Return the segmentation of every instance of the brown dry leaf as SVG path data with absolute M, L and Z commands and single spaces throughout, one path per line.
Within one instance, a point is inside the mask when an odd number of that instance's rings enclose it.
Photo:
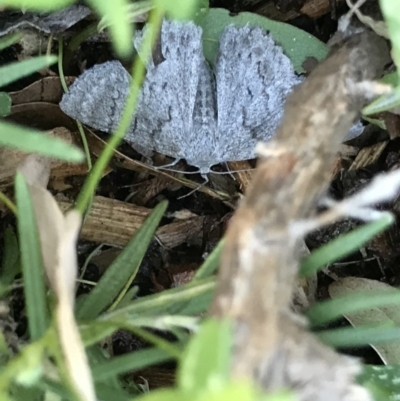
M 253 168 L 252 167 L 248 161 L 232 161 L 234 162 L 229 162 L 228 165 L 230 169 L 235 175 L 237 182 L 238 180 L 240 190 L 244 193 L 247 188 L 248 184 L 249 184 L 252 177 L 252 173 Z
M 8 93 L 12 100 L 12 105 L 17 105 L 26 103 L 39 102 L 46 102 L 53 103 L 58 105 L 64 93 L 61 83 L 60 77 L 56 76 L 49 76 L 41 79 L 18 91 Z M 70 77 L 66 76 L 65 79 L 68 86 L 72 84 L 75 79 L 74 77 Z
M 29 185 L 33 186 L 46 187 L 50 176 L 51 161 L 48 157 L 42 156 L 35 154 L 30 154 L 24 158 L 23 162 L 18 167 L 18 169 L 24 176 Z
M 64 216 L 51 193 L 45 189 L 46 184 L 43 173 L 43 158 L 37 158 L 33 155 L 26 159 L 21 169 L 30 184 L 29 188 L 32 198 L 40 240 L 44 266 L 50 285 L 57 297 L 56 318 L 60 344 L 64 356 L 68 374 L 72 385 L 81 400 L 92 401 L 96 400 L 90 368 L 74 315 L 75 289 L 75 282 L 77 275 L 77 257 L 75 248 L 79 233 L 82 217 L 78 212 L 74 210 L 69 212 Z
M 14 176 L 18 166 L 28 158 L 29 154 L 16 149 L 6 148 L 0 148 L 0 189 L 4 189 L 13 185 Z M 43 158 L 51 162 L 51 177 L 57 178 L 75 175 L 82 175 L 87 173 L 87 167 L 85 163 L 77 164 L 66 163 L 58 160 L 51 160 L 47 158 Z M 64 127 L 58 127 L 43 133 L 57 138 L 63 140 L 69 144 L 73 143 L 77 145 L 77 141 L 73 139 L 72 133 Z
M 90 241 L 121 247 L 125 246 L 139 228 L 150 213 L 151 209 L 117 200 L 98 196 L 94 196 L 92 207 L 82 228 L 81 238 Z M 185 242 L 191 242 L 195 240 L 202 240 L 204 216 L 197 216 L 183 220 L 179 220 L 163 226 L 157 230 L 156 235 L 160 242 L 165 246 L 171 248 L 175 247 Z M 58 195 L 57 200 L 62 210 L 66 211 L 72 206 L 72 202 Z
M 143 182 L 140 182 L 137 189 L 136 189 L 131 201 L 140 206 L 145 205 L 148 201 L 156 196 L 166 189 L 171 190 L 175 190 L 181 187 L 181 185 L 174 182 L 175 181 L 167 180 L 164 177 L 154 176 Z
M 384 141 L 362 149 L 359 152 L 356 158 L 348 170 L 357 170 L 365 167 L 372 164 L 376 163 L 379 158 L 385 149 L 389 141 Z
M 360 292 L 371 291 L 371 296 L 376 292 L 397 291 L 394 287 L 380 281 L 357 277 L 345 277 L 333 283 L 329 286 L 329 294 L 333 299 L 342 297 Z M 397 325 L 400 323 L 400 315 L 398 305 L 387 305 L 383 306 L 364 310 L 345 315 L 346 319 L 350 322 L 352 326 L 357 327 L 364 325 L 377 326 L 390 323 Z M 395 365 L 400 363 L 400 345 L 397 341 L 386 343 L 385 344 L 371 345 L 379 355 L 385 364 Z

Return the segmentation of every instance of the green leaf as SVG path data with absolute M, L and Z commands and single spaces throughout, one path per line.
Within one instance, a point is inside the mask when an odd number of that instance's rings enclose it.
M 162 202 L 156 207 L 137 232 L 119 256 L 108 268 L 96 286 L 84 300 L 77 312 L 78 319 L 91 319 L 95 318 L 109 305 L 113 302 L 116 297 L 124 287 L 129 278 L 136 275 L 142 260 L 167 207 L 167 202 Z
M 391 53 L 398 70 L 400 70 L 400 3 L 396 0 L 379 0 L 380 7 L 387 25 L 392 45 L 392 49 Z
M 161 363 L 171 359 L 171 356 L 165 352 L 156 348 L 149 348 L 123 355 L 114 357 L 108 360 L 92 366 L 92 374 L 95 381 L 103 381 L 108 379 L 125 373 L 129 373 L 146 368 L 155 364 Z
M 214 66 L 218 50 L 219 38 L 223 30 L 227 25 L 232 24 L 239 26 L 244 26 L 248 24 L 251 26 L 258 26 L 270 32 L 275 41 L 282 47 L 284 52 L 291 60 L 295 69 L 298 73 L 306 72 L 302 66 L 303 62 L 308 58 L 312 57 L 318 60 L 322 60 L 327 56 L 328 50 L 326 45 L 311 35 L 291 25 L 285 23 L 274 21 L 256 14 L 246 12 L 240 13 L 233 17 L 229 15 L 229 11 L 224 9 L 212 8 L 207 13 L 200 16 L 196 21 L 203 29 L 203 48 L 206 59 Z
M 22 36 L 22 35 L 19 31 L 18 33 L 14 33 L 6 36 L 0 39 L 0 51 L 12 45 L 18 41 Z
M 149 0 L 136 1 L 138 2 L 128 4 L 126 11 L 127 17 L 129 21 L 135 21 L 137 18 L 150 11 L 154 8 L 153 2 Z M 97 26 L 97 30 L 101 31 L 110 26 L 110 22 L 108 16 L 104 15 L 99 22 Z
M 5 389 L 7 389 L 12 381 L 23 386 L 31 386 L 39 382 L 42 374 L 42 362 L 44 351 L 43 342 L 38 341 L 30 344 L 21 349 L 18 355 L 11 359 L 5 367 L 0 370 L 0 394 Z
M 60 9 L 74 3 L 74 0 L 0 0 L 0 6 L 7 6 L 15 8 L 36 11 L 41 11 L 48 12 Z
M 4 248 L 2 257 L 1 270 L 0 281 L 2 285 L 7 286 L 11 284 L 18 273 L 20 273 L 20 256 L 17 237 L 11 227 L 7 227 L 4 233 Z
M 364 365 L 362 374 L 358 377 L 357 381 L 364 386 L 366 386 L 372 393 L 375 401 L 397 401 L 400 396 L 400 366 L 382 366 Z
M 108 22 L 111 36 L 116 51 L 120 57 L 125 57 L 129 56 L 133 48 L 132 40 L 133 34 L 133 30 L 129 20 L 127 10 L 129 10 L 129 4 L 128 0 L 115 0 L 111 1 L 97 0 L 87 0 L 93 9 L 102 17 L 106 17 Z
M 199 331 L 194 338 L 190 341 L 180 365 L 177 378 L 179 387 L 184 391 L 191 394 L 192 398 L 201 396 L 205 392 L 216 392 L 221 390 L 227 385 L 229 377 L 231 348 L 232 347 L 231 330 L 231 326 L 228 321 L 223 321 L 219 322 L 210 318 L 209 320 L 203 323 Z
M 396 87 L 391 93 L 381 96 L 377 99 L 371 103 L 362 110 L 362 113 L 367 116 L 390 110 L 396 107 L 400 106 L 400 87 Z
M 357 228 L 351 232 L 340 236 L 327 244 L 312 252 L 310 256 L 304 258 L 301 264 L 300 273 L 301 277 L 308 277 L 313 275 L 319 270 L 325 266 L 346 256 L 356 251 L 375 236 L 390 226 L 394 221 L 394 217 L 388 214 L 377 220 L 369 223 Z
M 333 347 L 350 347 L 370 345 L 371 343 L 378 344 L 382 344 L 400 340 L 400 327 L 390 324 L 386 324 L 378 327 L 364 326 L 356 328 L 348 327 L 339 329 L 325 330 L 317 333 L 317 336 L 325 343 Z
M 129 305 L 123 308 L 107 313 L 102 316 L 102 321 L 119 322 L 128 322 L 138 316 L 142 317 L 147 316 L 151 316 L 163 314 L 194 314 L 204 312 L 210 306 L 215 285 L 213 278 L 206 278 L 208 279 L 199 280 L 194 283 L 190 283 L 174 288 L 163 291 L 162 293 L 149 295 L 138 299 L 134 301 Z M 189 300 L 194 300 L 189 310 L 185 309 Z
M 307 312 L 307 315 L 313 325 L 322 325 L 331 322 L 351 313 L 362 311 L 362 310 L 400 303 L 400 291 L 392 287 L 390 291 L 362 291 L 349 295 L 341 296 L 338 298 L 319 302 L 311 307 Z
M 84 154 L 80 149 L 61 140 L 50 136 L 42 132 L 2 121 L 0 121 L 0 146 L 6 146 L 19 149 L 28 153 L 37 153 L 45 156 L 52 157 L 70 162 L 78 163 L 84 161 Z
M 0 87 L 7 85 L 21 78 L 29 75 L 58 61 L 56 56 L 40 56 L 33 58 L 8 64 L 0 68 Z
M 224 242 L 222 238 L 205 261 L 196 272 L 194 277 L 192 281 L 205 278 L 210 276 L 216 271 L 219 266 L 220 260 Z
M 22 174 L 18 172 L 15 178 L 15 183 L 16 201 L 18 212 L 18 223 L 19 241 L 21 252 L 21 257 L 25 299 L 25 305 L 28 321 L 28 327 L 31 341 L 34 341 L 43 336 L 49 324 L 49 313 L 46 304 L 46 292 L 44 283 L 42 258 L 33 206 L 27 184 Z
M 351 311 L 343 313 L 347 320 L 351 323 L 353 327 L 358 327 L 367 325 L 372 326 L 383 326 L 389 323 L 400 327 L 400 291 L 384 283 L 374 280 L 358 277 L 345 277 L 331 284 L 329 288 L 329 293 L 332 298 L 347 297 L 349 303 L 347 307 Z M 386 343 L 381 345 L 377 345 L 372 342 L 371 345 L 377 352 L 386 364 L 400 364 L 400 341 L 395 341 Z M 350 307 L 356 305 L 355 301 L 351 300 L 350 294 L 356 295 L 361 291 L 370 293 L 365 296 L 363 306 L 361 301 L 358 297 L 359 305 L 365 307 L 353 312 Z M 381 294 L 381 300 L 386 300 L 385 304 L 377 305 L 378 293 Z M 374 306 L 375 303 L 375 307 L 368 307 L 368 305 Z
M 135 401 L 189 401 L 189 399 L 185 398 L 183 394 L 177 389 L 158 389 L 147 393 L 139 397 L 135 398 Z
M 5 92 L 0 92 L 0 117 L 4 117 L 10 114 L 11 110 L 11 105 L 12 101 L 9 95 Z
M 396 87 L 399 85 L 399 76 L 397 72 L 392 72 L 387 74 L 386 74 L 379 80 L 382 84 L 383 83 Z
M 155 0 L 155 6 L 159 8 L 169 16 L 174 19 L 184 20 L 191 19 L 199 9 L 204 7 L 204 0 L 168 0 L 170 1 L 162 0 Z

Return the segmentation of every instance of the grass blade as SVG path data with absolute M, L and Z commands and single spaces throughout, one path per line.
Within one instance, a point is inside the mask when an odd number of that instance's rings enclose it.
M 78 148 L 68 144 L 56 138 L 51 137 L 42 132 L 9 123 L 8 122 L 0 121 L 0 146 L 6 146 L 19 149 L 28 153 L 37 153 L 45 156 L 52 157 L 70 162 L 82 162 L 84 159 L 84 153 Z
M 80 306 L 77 312 L 78 319 L 92 319 L 97 317 L 106 307 L 112 303 L 131 277 L 136 275 L 149 244 L 152 239 L 162 217 L 167 207 L 167 202 L 162 202 L 156 207 L 119 256 L 108 268 L 96 286 L 85 299 Z
M 58 58 L 55 56 L 41 56 L 33 58 L 16 62 L 0 67 L 0 87 L 7 85 L 21 78 L 29 75 L 56 62 Z
M 400 304 L 400 292 L 393 287 L 393 291 L 378 292 L 376 291 L 365 291 L 347 296 L 343 296 L 339 298 L 320 302 L 313 306 L 308 310 L 307 315 L 313 325 L 325 324 L 342 317 L 342 316 L 363 310 L 389 305 Z
M 349 233 L 342 235 L 316 250 L 312 252 L 310 256 L 306 257 L 301 263 L 300 274 L 303 277 L 309 277 L 325 266 L 346 256 L 357 250 L 370 240 L 375 236 L 390 226 L 394 221 L 394 217 L 388 214 L 380 219 L 364 225 L 356 229 Z
M 24 288 L 26 310 L 28 321 L 28 325 L 31 342 L 38 339 L 46 332 L 49 322 L 49 315 L 46 303 L 46 293 L 43 274 L 43 265 L 38 233 L 35 218 L 33 206 L 27 184 L 22 174 L 18 172 L 15 179 L 16 202 L 18 210 L 18 227 Z
M 103 381 L 121 374 L 138 370 L 143 369 L 152 365 L 167 361 L 171 359 L 171 355 L 157 348 L 149 348 L 124 355 L 115 357 L 92 367 L 92 371 L 95 381 Z

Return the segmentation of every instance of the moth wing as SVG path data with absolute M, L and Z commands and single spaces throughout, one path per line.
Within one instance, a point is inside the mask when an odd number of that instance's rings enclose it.
M 222 33 L 216 67 L 217 98 L 218 116 L 217 142 L 221 144 L 221 161 L 244 160 L 255 157 L 254 150 L 258 141 L 266 141 L 273 137 L 283 115 L 283 106 L 288 95 L 301 80 L 295 73 L 290 59 L 283 53 L 282 48 L 275 43 L 270 35 L 260 28 L 252 28 L 248 26 L 238 28 L 230 24 Z
M 195 136 L 193 129 L 193 118 L 200 77 L 202 73 L 202 63 L 204 59 L 201 40 L 202 30 L 191 22 L 185 23 L 163 21 L 161 36 L 161 50 L 164 61 L 157 65 L 149 62 L 147 72 L 140 95 L 133 126 L 125 139 L 133 144 L 152 149 L 164 154 L 177 158 L 186 158 L 188 153 L 193 150 L 193 140 Z
M 113 132 L 117 127 L 121 117 L 129 90 L 131 77 L 119 61 L 111 61 L 102 64 L 96 65 L 79 76 L 70 87 L 68 92 L 63 97 L 60 103 L 60 107 L 65 114 L 93 128 L 109 133 Z

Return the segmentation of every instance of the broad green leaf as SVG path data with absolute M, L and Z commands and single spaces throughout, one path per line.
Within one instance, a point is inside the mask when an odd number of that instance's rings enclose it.
M 24 288 L 26 313 L 28 320 L 28 327 L 31 341 L 34 341 L 43 336 L 49 324 L 49 314 L 46 303 L 46 291 L 44 282 L 42 258 L 33 206 L 27 184 L 22 174 L 18 172 L 15 178 L 15 183 L 16 201 L 18 212 L 18 228 Z
M 366 224 L 356 229 L 349 233 L 342 235 L 316 250 L 312 252 L 310 256 L 306 257 L 301 263 L 300 274 L 303 277 L 309 277 L 325 266 L 346 256 L 356 251 L 375 236 L 390 226 L 394 221 L 394 217 L 388 214 L 380 219 Z
M 7 226 L 4 233 L 4 245 L 2 258 L 1 269 L 0 281 L 2 285 L 10 285 L 13 281 L 15 277 L 20 271 L 20 255 L 17 238 L 12 228 Z
M 78 148 L 72 145 L 70 145 L 59 139 L 51 137 L 42 132 L 24 127 L 12 124 L 4 121 L 0 121 L 0 146 L 5 146 L 15 148 L 28 153 L 37 153 L 45 156 L 52 157 L 70 162 L 78 163 L 84 161 L 84 153 Z
M 0 87 L 7 85 L 21 78 L 29 75 L 56 62 L 58 58 L 55 56 L 41 56 L 33 58 L 16 62 L 0 67 Z
M 368 388 L 373 394 L 375 401 L 397 401 L 400 397 L 400 366 L 384 366 L 364 365 L 362 374 L 358 377 L 357 381 Z
M 171 359 L 171 356 L 163 351 L 156 348 L 148 348 L 123 355 L 114 357 L 106 361 L 92 365 L 92 373 L 95 381 L 103 381 L 125 373 L 129 373 L 146 368 L 155 364 L 161 363 Z
M 295 69 L 299 74 L 305 72 L 302 65 L 308 58 L 312 57 L 318 60 L 322 60 L 327 56 L 328 50 L 326 45 L 311 35 L 291 25 L 285 23 L 274 21 L 262 16 L 255 14 L 246 12 L 240 13 L 233 17 L 229 15 L 229 11 L 224 9 L 213 8 L 198 18 L 196 22 L 203 28 L 203 48 L 206 59 L 214 66 L 218 50 L 219 38 L 223 30 L 227 25 L 232 24 L 239 26 L 244 26 L 248 24 L 251 26 L 258 26 L 270 32 L 275 41 L 282 47 L 284 52 L 291 60 Z
M 11 105 L 12 101 L 9 95 L 5 92 L 0 92 L 0 117 L 4 117 L 10 114 L 11 110 Z
M 224 242 L 222 238 L 205 261 L 196 272 L 194 277 L 192 281 L 208 277 L 212 275 L 216 271 L 219 266 L 221 254 Z
M 87 0 L 88 4 L 102 17 L 106 17 L 109 25 L 109 28 L 113 43 L 116 51 L 120 57 L 127 57 L 132 52 L 133 46 L 132 42 L 133 30 L 129 20 L 127 11 L 129 8 L 129 4 L 128 0 L 115 0 L 111 1 L 97 0 Z
M 365 293 L 368 291 L 370 295 L 365 297 L 363 310 L 345 313 L 345 316 L 354 328 L 367 325 L 372 326 L 383 326 L 389 323 L 400 327 L 400 291 L 384 283 L 374 280 L 358 277 L 345 277 L 333 283 L 329 286 L 329 293 L 332 298 L 337 298 L 351 295 L 361 291 Z M 400 364 L 400 341 L 394 341 L 379 345 L 375 345 L 372 341 L 371 345 L 377 352 L 386 364 Z M 373 304 L 377 299 L 377 292 L 383 293 L 386 292 L 386 305 L 382 305 L 368 308 L 368 303 Z M 350 306 L 354 301 L 348 300 Z M 392 303 L 388 298 L 392 297 Z
M 180 365 L 178 373 L 178 386 L 184 391 L 191 394 L 194 398 L 209 392 L 217 392 L 223 389 L 227 385 L 229 377 L 231 348 L 232 347 L 231 334 L 231 326 L 228 321 L 218 321 L 213 319 L 209 319 L 202 324 L 199 331 L 191 340 L 186 350 Z
M 398 70 L 400 70 L 400 4 L 398 0 L 379 0 L 380 6 L 382 12 L 387 25 L 392 45 L 392 49 L 391 53 Z
M 21 38 L 22 34 L 20 33 L 14 33 L 9 35 L 8 35 L 0 39 L 0 51 L 12 45 L 18 41 Z M 0 2 L 1 4 L 1 0 Z
M 140 266 L 142 260 L 167 207 L 167 202 L 161 202 L 154 210 L 134 236 L 116 260 L 107 269 L 96 286 L 84 300 L 77 311 L 77 317 L 80 319 L 92 319 L 97 317 L 105 308 L 111 304 L 124 287 L 129 278 L 135 276 Z

